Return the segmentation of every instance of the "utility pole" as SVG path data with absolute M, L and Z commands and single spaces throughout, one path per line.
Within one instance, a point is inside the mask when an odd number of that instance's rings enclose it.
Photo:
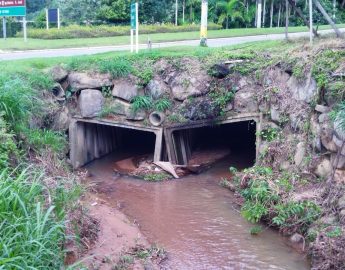
M 178 24 L 178 0 L 176 0 L 175 7 L 175 26 L 179 25 Z
M 201 15 L 201 20 L 200 37 L 200 45 L 203 46 L 207 46 L 207 36 L 208 18 L 208 0 L 202 0 Z

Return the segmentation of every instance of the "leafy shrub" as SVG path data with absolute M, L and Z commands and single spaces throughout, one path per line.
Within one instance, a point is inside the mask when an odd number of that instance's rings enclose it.
M 225 89 L 219 89 L 221 90 L 209 92 L 209 94 L 211 98 L 216 105 L 217 106 L 221 108 L 222 114 L 224 110 L 228 104 L 229 103 L 233 100 L 234 96 L 234 92 L 233 90 L 229 91 Z
M 257 235 L 261 233 L 262 231 L 262 227 L 260 226 L 255 226 L 250 229 L 250 234 L 255 235 Z
M 69 25 L 71 26 L 63 27 L 60 29 L 52 28 L 48 30 L 42 29 L 28 28 L 28 37 L 35 39 L 62 39 L 85 38 L 107 37 L 122 36 L 127 36 L 130 32 L 130 26 L 109 26 L 105 25 L 95 26 L 89 26 Z M 140 31 L 142 34 L 165 33 L 187 32 L 194 31 L 199 31 L 199 26 L 195 24 L 176 26 L 172 24 L 162 24 L 160 25 L 157 24 L 153 25 L 140 25 Z M 217 30 L 222 29 L 222 26 L 210 23 L 208 26 L 209 30 Z M 23 32 L 17 33 L 17 37 L 22 37 Z
M 144 176 L 144 180 L 152 182 L 157 182 L 169 179 L 171 177 L 168 174 L 164 173 L 149 173 Z
M 245 201 L 241 209 L 241 212 L 244 218 L 253 223 L 256 223 L 265 218 L 272 220 L 272 224 L 282 229 L 294 232 L 306 233 L 308 228 L 320 215 L 320 207 L 311 201 L 306 201 L 296 202 L 283 199 L 282 193 L 283 194 L 292 190 L 292 188 L 287 175 L 274 174 L 271 168 L 258 166 L 253 166 L 255 167 L 245 170 L 245 175 L 243 179 L 249 179 L 247 185 L 240 192 Z
M 273 128 L 269 127 L 269 128 L 262 130 L 260 135 L 263 140 L 270 142 L 274 141 L 278 136 L 279 134 L 279 129 L 277 128 Z
M 272 220 L 275 225 L 282 227 L 296 226 L 300 225 L 303 230 L 305 230 L 307 226 L 314 222 L 320 214 L 320 208 L 316 204 L 309 201 L 302 202 L 294 202 L 280 203 L 273 208 L 276 210 L 276 216 Z
M 158 111 L 163 112 L 171 108 L 172 104 L 170 100 L 171 99 L 166 98 L 162 98 L 158 100 L 154 103 L 154 109 Z

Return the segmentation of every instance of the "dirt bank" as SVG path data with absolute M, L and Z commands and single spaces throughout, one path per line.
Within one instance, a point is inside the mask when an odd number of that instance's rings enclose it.
M 97 220 L 97 239 L 87 247 L 86 252 L 78 260 L 79 263 L 91 270 L 95 269 L 100 270 L 127 269 L 159 269 L 160 260 L 161 255 L 157 254 L 157 248 L 151 245 L 143 235 L 137 225 L 129 220 L 124 214 L 115 207 L 112 206 L 98 196 L 92 193 L 87 193 L 81 204 L 87 209 L 87 215 L 93 220 Z M 82 242 L 85 246 L 89 245 L 87 240 Z

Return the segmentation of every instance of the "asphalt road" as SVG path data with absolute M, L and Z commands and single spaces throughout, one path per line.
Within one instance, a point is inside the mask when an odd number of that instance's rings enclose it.
M 7 52 L 0 51 L 0 61 L 36 58 L 60 57 L 71 56 L 88 55 L 116 51 L 130 51 L 130 45 L 121 45 L 119 46 L 86 47 L 80 48 L 68 48 L 56 49 L 34 50 Z M 267 35 L 260 35 L 240 37 L 208 39 L 208 47 L 220 47 L 239 44 L 258 41 L 281 40 L 285 38 L 285 34 L 271 34 Z M 199 46 L 199 40 L 187 40 L 185 41 L 165 42 L 152 44 L 152 48 L 163 48 L 179 46 Z M 309 37 L 309 32 L 301 32 L 299 33 L 289 33 L 289 38 L 293 39 L 305 37 Z M 333 33 L 333 30 L 323 30 L 318 32 L 323 35 Z M 147 44 L 140 44 L 140 49 L 147 49 Z M 345 28 L 340 30 L 344 32 Z

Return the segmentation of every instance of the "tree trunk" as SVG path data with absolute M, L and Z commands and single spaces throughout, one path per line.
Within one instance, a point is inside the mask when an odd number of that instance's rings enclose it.
M 310 31 L 310 23 L 309 19 L 305 18 L 305 16 L 304 16 L 302 11 L 298 7 L 294 5 L 294 0 L 288 0 L 290 4 L 300 18 L 302 19 L 304 23 L 308 28 Z M 316 29 L 313 28 L 312 31 L 313 29 L 313 34 L 317 37 L 320 35 L 318 34 Z
M 261 28 L 262 18 L 262 0 L 258 0 L 257 13 L 257 28 Z
M 336 0 L 333 0 L 333 19 L 335 22 L 336 16 Z
M 191 24 L 193 20 L 192 16 L 193 18 L 193 9 L 191 4 L 190 9 L 190 22 Z
M 278 14 L 277 25 L 278 29 L 280 27 L 281 15 L 281 11 L 282 5 L 280 1 Z
M 262 26 L 265 27 L 265 23 L 266 13 L 266 0 L 264 0 L 263 9 L 263 19 Z
M 285 2 L 286 7 L 285 22 L 285 37 L 287 41 L 288 39 L 288 34 L 289 18 L 289 5 L 288 0 L 286 0 L 286 4 Z
M 229 17 L 227 13 L 226 18 L 226 29 L 230 28 L 229 27 Z
M 270 28 L 274 27 L 273 26 L 273 14 L 274 4 L 274 0 L 271 0 L 270 15 Z
M 333 21 L 322 6 L 318 0 L 313 0 L 313 1 L 318 9 L 322 14 L 327 21 L 332 27 L 336 34 L 337 38 L 343 37 L 342 36 L 342 34 L 337 27 Z

